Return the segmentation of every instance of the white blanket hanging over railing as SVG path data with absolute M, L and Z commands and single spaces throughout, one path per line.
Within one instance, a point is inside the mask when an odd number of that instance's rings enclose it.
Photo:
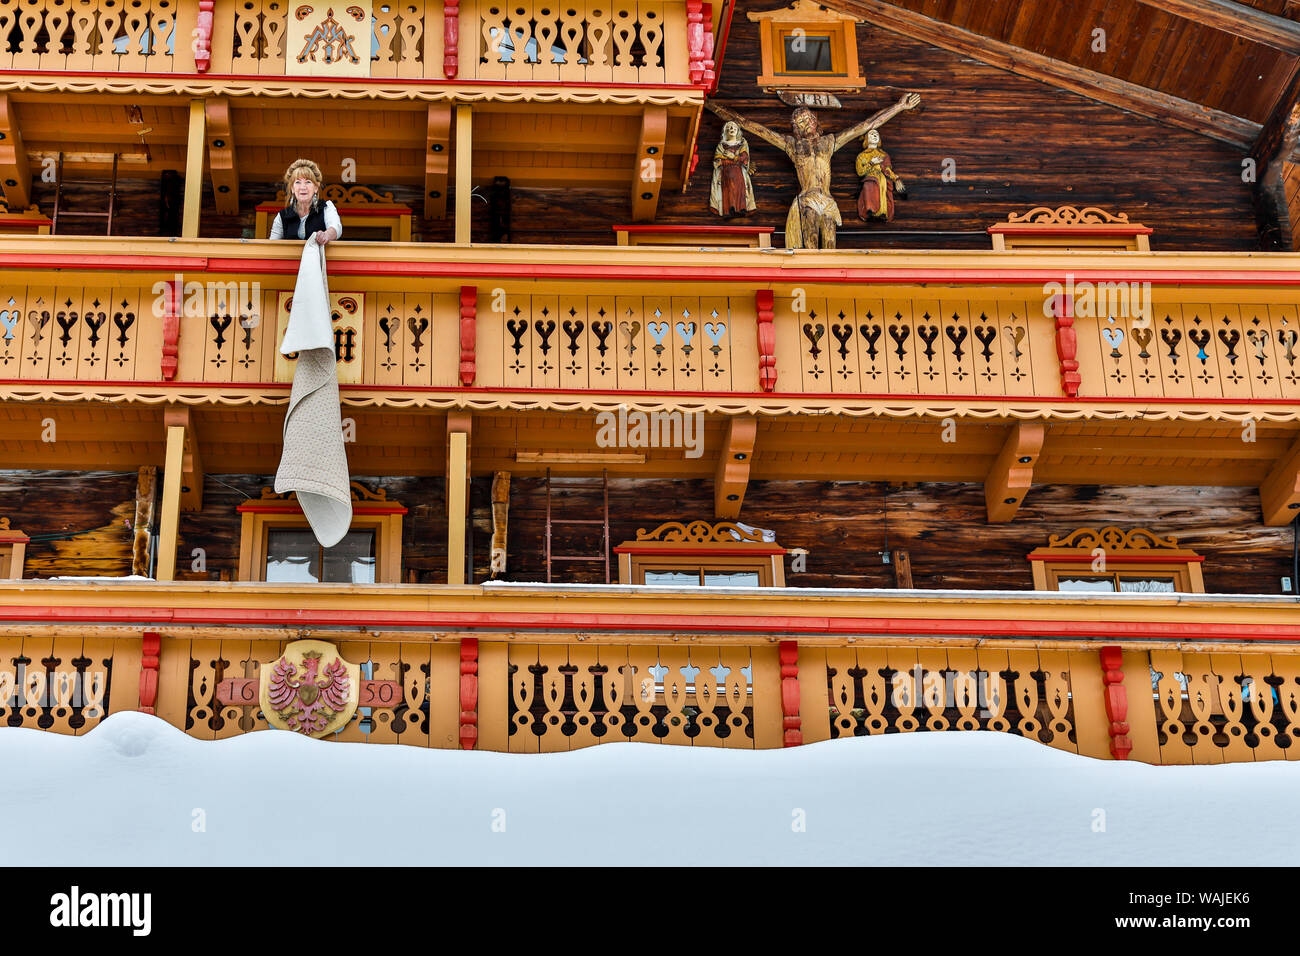
M 337 544 L 348 530 L 352 519 L 349 473 L 341 426 L 340 403 L 324 248 L 310 235 L 304 246 L 281 354 L 298 353 L 289 403 L 284 423 L 282 455 L 274 483 L 276 493 L 296 492 L 297 499 L 319 543 L 325 548 Z

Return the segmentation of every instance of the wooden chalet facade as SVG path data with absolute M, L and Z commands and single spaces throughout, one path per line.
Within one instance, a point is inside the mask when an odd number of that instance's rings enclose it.
M 82 734 L 113 712 L 144 709 L 205 740 L 268 728 L 262 673 L 300 640 L 357 666 L 355 712 L 330 739 L 544 753 L 621 740 L 766 749 L 865 734 L 991 729 L 1093 757 L 1172 764 L 1300 758 L 1300 633 L 1295 516 L 1300 509 L 1300 109 L 1300 28 L 1280 0 L 827 0 L 643 0 L 627 5 L 368 0 L 344 8 L 266 0 L 0 0 L 0 590 L 0 725 Z M 319 549 L 294 498 L 271 491 L 294 366 L 279 352 L 302 246 L 267 239 L 285 168 L 300 155 L 318 162 L 345 229 L 327 253 L 354 521 L 341 546 Z M 911 93 L 921 97 L 878 128 L 902 196 L 855 138 L 830 159 L 828 190 L 843 218 L 833 248 L 792 248 L 787 210 L 807 198 L 789 158 L 752 127 L 791 131 L 791 103 L 813 103 L 822 132 L 837 135 Z M 744 118 L 753 209 L 722 217 L 711 207 L 716 146 L 728 133 L 713 106 Z

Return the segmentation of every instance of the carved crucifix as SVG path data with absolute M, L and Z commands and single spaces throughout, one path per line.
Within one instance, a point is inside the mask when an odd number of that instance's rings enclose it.
M 821 134 L 815 113 L 805 107 L 796 108 L 791 115 L 792 135 L 781 134 L 716 104 L 708 104 L 710 109 L 724 120 L 738 123 L 741 128 L 778 148 L 788 156 L 795 168 L 800 188 L 786 218 L 785 248 L 835 249 L 837 227 L 843 223 L 837 205 L 830 193 L 831 159 L 836 151 L 902 112 L 914 109 L 921 103 L 919 94 L 907 93 L 896 103 L 848 129 L 836 134 Z

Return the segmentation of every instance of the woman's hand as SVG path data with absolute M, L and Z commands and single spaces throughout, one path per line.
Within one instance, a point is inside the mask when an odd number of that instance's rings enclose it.
M 331 241 L 330 230 L 320 230 L 315 233 L 315 238 L 318 244 L 323 246 L 327 244 Z

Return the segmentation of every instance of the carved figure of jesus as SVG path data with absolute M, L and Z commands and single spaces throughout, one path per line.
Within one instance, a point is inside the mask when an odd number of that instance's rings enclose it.
M 838 207 L 830 193 L 831 159 L 836 151 L 902 112 L 914 109 L 920 104 L 920 95 L 908 92 L 895 104 L 848 129 L 836 134 L 821 134 L 815 113 L 805 107 L 797 107 L 791 114 L 792 135 L 784 135 L 742 117 L 724 107 L 710 103 L 709 108 L 725 121 L 736 122 L 746 131 L 778 148 L 788 156 L 795 168 L 801 190 L 790 207 L 786 222 L 785 248 L 835 249 L 836 243 L 836 227 L 843 224 Z

